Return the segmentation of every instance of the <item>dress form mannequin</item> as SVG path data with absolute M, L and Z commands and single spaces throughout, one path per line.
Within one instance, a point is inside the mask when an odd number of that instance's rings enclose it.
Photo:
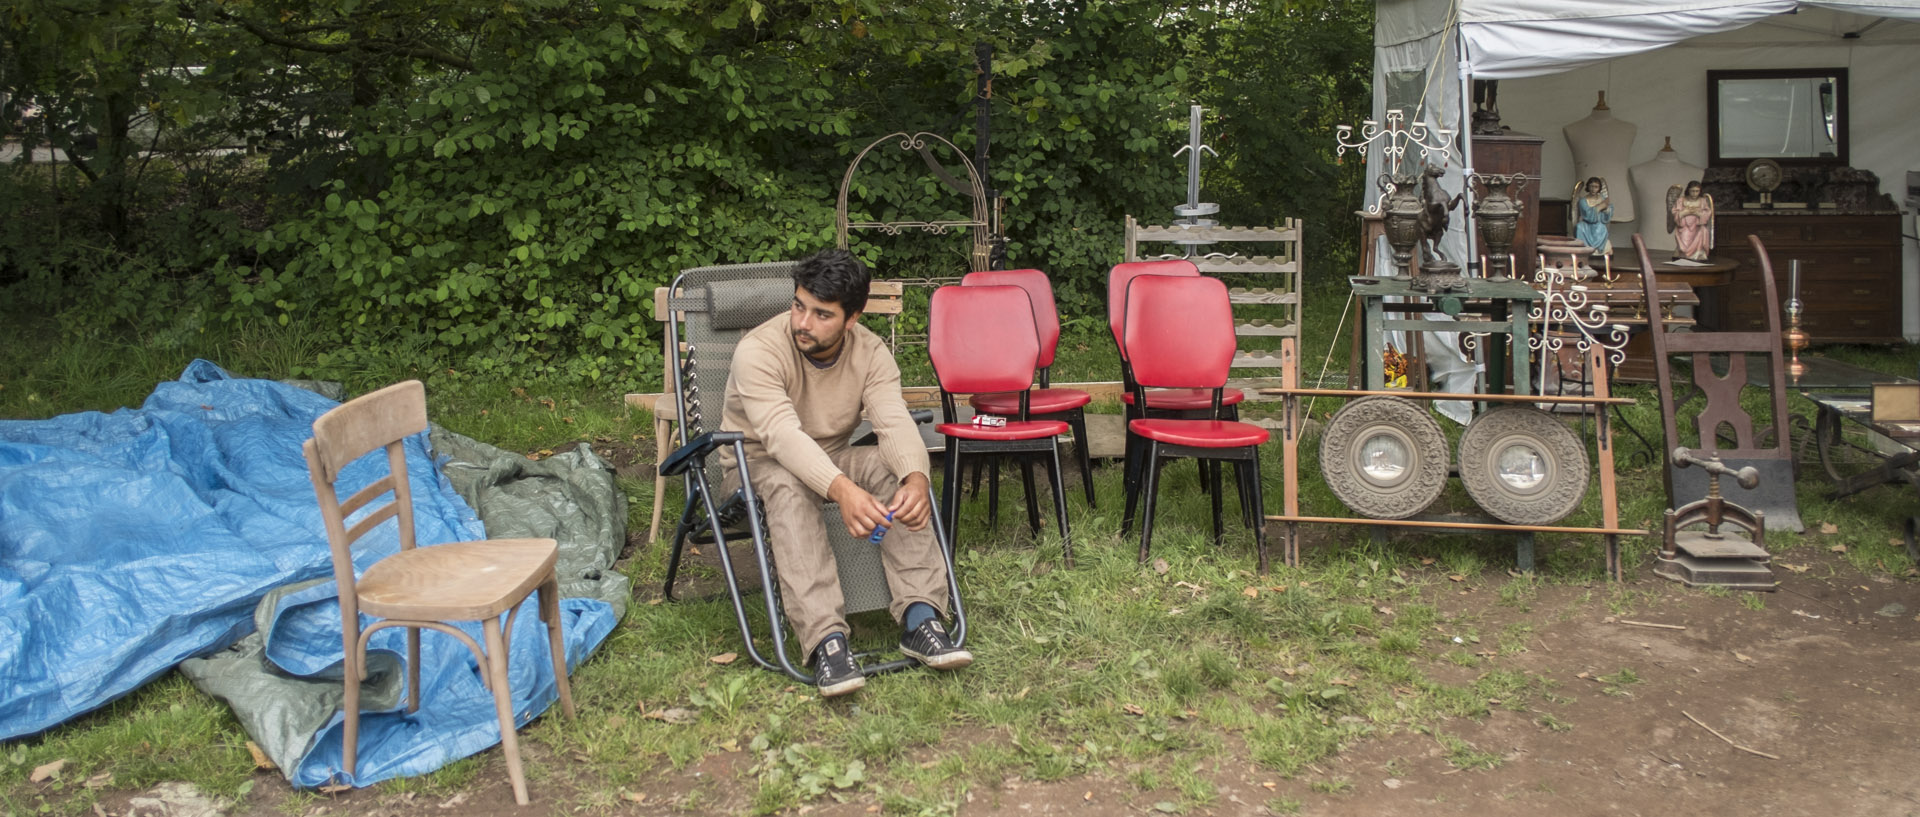
M 1617 188 L 1627 179 L 1627 165 L 1637 126 L 1614 118 L 1601 91 L 1597 104 L 1589 116 L 1563 127 L 1563 133 L 1568 142 L 1574 162 L 1574 177 L 1581 180 L 1597 176 L 1616 186 L 1612 200 L 1614 208 L 1612 219 L 1614 223 L 1634 221 L 1636 217 L 1634 197 Z
M 1636 207 L 1642 212 L 1655 214 L 1664 213 L 1666 192 L 1670 187 L 1702 179 L 1703 169 L 1680 162 L 1669 137 L 1652 160 L 1631 167 L 1630 172 Z M 1674 250 L 1673 235 L 1651 223 L 1648 228 L 1639 231 L 1650 250 Z

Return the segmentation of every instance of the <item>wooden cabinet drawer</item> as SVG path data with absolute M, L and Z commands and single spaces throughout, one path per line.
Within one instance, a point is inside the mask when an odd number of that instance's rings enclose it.
M 1723 214 L 1716 218 L 1715 248 L 1729 251 L 1748 248 L 1747 235 L 1759 236 L 1778 261 L 1778 251 L 1783 248 L 1819 246 L 1863 246 L 1890 245 L 1897 249 L 1899 240 L 1899 217 L 1895 215 L 1791 215 L 1749 216 Z

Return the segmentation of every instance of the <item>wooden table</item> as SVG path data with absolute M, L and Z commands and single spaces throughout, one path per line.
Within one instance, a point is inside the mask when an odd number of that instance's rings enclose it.
M 1699 331 L 1728 331 L 1727 304 L 1728 288 L 1734 280 L 1737 261 L 1729 258 L 1711 258 L 1701 266 L 1690 266 L 1661 262 L 1654 264 L 1654 272 L 1663 287 L 1668 283 L 1688 285 L 1699 295 L 1696 319 Z M 1636 276 L 1641 272 L 1637 259 L 1627 259 L 1617 255 L 1611 264 L 1611 272 L 1615 275 L 1630 273 Z

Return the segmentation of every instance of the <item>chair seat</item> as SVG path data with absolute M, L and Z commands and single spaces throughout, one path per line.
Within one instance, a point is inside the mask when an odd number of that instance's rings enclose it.
M 1129 426 L 1136 435 L 1159 442 L 1193 447 L 1224 448 L 1248 446 L 1265 443 L 1270 437 L 1268 430 L 1262 427 L 1240 422 L 1211 420 L 1186 420 L 1150 418 L 1132 420 Z
M 356 585 L 361 611 L 381 617 L 418 620 L 478 620 L 500 615 L 552 575 L 557 559 L 557 543 L 552 538 L 480 540 L 421 546 L 392 555 L 367 568 Z
M 967 423 L 944 423 L 937 426 L 936 430 L 943 435 L 968 440 L 1007 441 L 1039 439 L 1063 434 L 1069 429 L 1065 421 L 1041 420 L 1037 421 L 1010 421 L 1004 426 L 997 427 L 977 426 Z
M 1092 399 L 1088 392 L 1076 389 L 1048 388 L 1029 390 L 1029 414 L 1049 414 L 1068 411 L 1088 405 Z M 1019 414 L 1019 392 L 1005 392 L 1004 393 L 978 394 L 969 398 L 969 404 L 975 411 L 1012 417 Z
M 1211 389 L 1149 389 L 1147 398 L 1149 409 L 1180 410 L 1195 410 L 1211 408 L 1212 402 Z M 1244 401 L 1244 393 L 1238 389 L 1225 387 L 1222 391 L 1222 405 L 1233 405 Z M 1133 392 L 1128 391 L 1121 394 L 1124 404 L 1131 405 L 1135 402 Z

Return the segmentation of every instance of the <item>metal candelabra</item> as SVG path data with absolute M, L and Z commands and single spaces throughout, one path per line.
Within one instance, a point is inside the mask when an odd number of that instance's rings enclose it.
M 1408 125 L 1401 109 L 1387 110 L 1384 124 L 1372 119 L 1363 121 L 1357 137 L 1352 125 L 1337 125 L 1336 156 L 1343 157 L 1348 150 L 1364 151 L 1378 146 L 1388 170 L 1377 178 L 1380 195 L 1367 206 L 1366 213 L 1380 216 L 1400 276 L 1410 275 L 1412 253 L 1421 236 L 1418 222 L 1423 206 L 1418 190 L 1420 179 L 1404 162 L 1410 147 L 1418 147 L 1425 162 L 1444 161 L 1453 142 L 1454 130 L 1444 128 L 1430 128 L 1422 121 Z

